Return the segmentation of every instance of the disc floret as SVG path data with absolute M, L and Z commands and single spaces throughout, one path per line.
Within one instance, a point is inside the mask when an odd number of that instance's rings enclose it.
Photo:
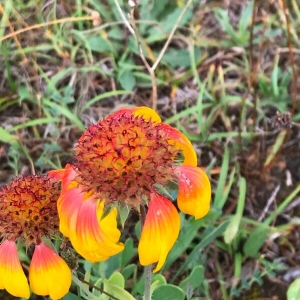
M 78 173 L 77 180 L 84 188 L 87 191 L 98 194 L 100 199 L 105 199 L 106 202 L 125 200 L 126 203 L 135 205 L 142 202 L 145 199 L 149 199 L 151 193 L 155 191 L 155 184 L 159 184 L 164 185 L 169 181 L 174 179 L 173 172 L 173 168 L 174 160 L 179 151 L 173 145 L 168 142 L 167 135 L 160 125 L 150 120 L 146 120 L 139 116 L 129 115 L 124 113 L 111 118 L 104 119 L 97 124 L 90 126 L 78 142 L 76 150 L 76 172 Z
M 0 189 L 0 230 L 1 236 L 7 239 L 14 240 L 18 238 L 22 238 L 28 246 L 34 243 L 36 244 L 40 242 L 42 236 L 50 237 L 54 233 L 58 231 L 58 223 L 59 223 L 56 205 L 60 192 L 59 187 L 59 183 L 49 179 L 45 176 L 39 175 L 29 175 L 16 178 L 8 184 L 4 186 Z

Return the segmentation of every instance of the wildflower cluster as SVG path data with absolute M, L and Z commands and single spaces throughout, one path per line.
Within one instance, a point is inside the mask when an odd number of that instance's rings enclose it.
M 0 289 L 5 289 L 15 296 L 29 298 L 30 290 L 39 295 L 49 295 L 53 299 L 59 299 L 67 293 L 71 283 L 71 271 L 63 259 L 59 256 L 51 245 L 50 238 L 59 231 L 69 238 L 75 250 L 86 259 L 92 262 L 103 261 L 123 250 L 125 246 L 119 241 L 121 233 L 117 223 L 118 208 L 124 206 L 138 210 L 143 206 L 147 211 L 138 248 L 140 262 L 144 267 L 157 262 L 154 272 L 160 271 L 179 234 L 180 220 L 177 210 L 173 203 L 161 193 L 160 187 L 173 183 L 178 187 L 177 207 L 183 212 L 191 215 L 198 219 L 206 215 L 209 209 L 211 189 L 209 180 L 204 171 L 197 166 L 197 156 L 190 142 L 182 133 L 166 124 L 161 123 L 160 117 L 150 108 L 140 107 L 129 109 L 122 109 L 108 116 L 95 125 L 91 125 L 79 139 L 75 147 L 74 164 L 67 164 L 64 169 L 50 171 L 47 176 L 25 176 L 17 178 L 0 189 L 0 236 L 2 240 L 0 247 Z M 16 242 L 34 250 L 29 270 L 29 285 L 19 260 Z

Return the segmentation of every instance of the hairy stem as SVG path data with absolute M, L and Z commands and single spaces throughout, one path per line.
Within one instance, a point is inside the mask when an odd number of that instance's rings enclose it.
M 152 271 L 152 264 L 145 267 L 144 266 L 145 280 L 144 299 L 145 300 L 151 300 L 151 289 Z M 141 228 L 141 232 L 142 232 L 146 217 L 146 210 L 144 206 L 141 206 L 140 209 L 140 214 Z

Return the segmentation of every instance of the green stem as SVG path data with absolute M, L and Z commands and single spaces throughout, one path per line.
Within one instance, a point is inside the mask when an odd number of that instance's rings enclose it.
M 152 264 L 144 267 L 145 279 L 145 285 L 144 300 L 151 300 L 151 289 L 152 271 Z
M 144 267 L 145 279 L 144 299 L 145 300 L 151 300 L 151 290 L 152 272 L 152 264 L 149 265 Z M 146 210 L 144 206 L 142 204 L 140 207 L 140 214 L 141 232 L 142 232 L 146 217 Z

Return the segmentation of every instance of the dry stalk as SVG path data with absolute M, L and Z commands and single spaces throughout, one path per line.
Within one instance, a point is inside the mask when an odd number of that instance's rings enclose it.
M 94 17 L 92 16 L 84 16 L 82 17 L 71 17 L 59 19 L 42 23 L 33 25 L 10 33 L 0 38 L 0 42 L 1 42 L 11 37 L 15 37 L 15 36 L 20 34 L 31 30 L 40 28 L 46 26 L 51 25 L 68 22 L 82 21 L 87 20 L 94 20 Z
M 140 41 L 136 26 L 136 22 L 134 18 L 134 11 L 136 4 L 134 1 L 128 1 L 131 7 L 130 16 L 130 23 L 126 18 L 117 0 L 113 0 L 121 17 L 125 25 L 133 36 L 135 37 L 138 48 L 140 58 L 141 58 L 150 75 L 151 79 L 152 91 L 152 107 L 155 111 L 157 108 L 157 86 L 155 74 L 155 70 L 162 58 L 169 45 L 169 44 L 173 37 L 175 32 L 178 27 L 181 20 L 184 14 L 192 2 L 192 0 L 188 0 L 187 4 L 185 5 L 174 26 L 157 58 L 152 66 L 150 66 L 143 52 Z

